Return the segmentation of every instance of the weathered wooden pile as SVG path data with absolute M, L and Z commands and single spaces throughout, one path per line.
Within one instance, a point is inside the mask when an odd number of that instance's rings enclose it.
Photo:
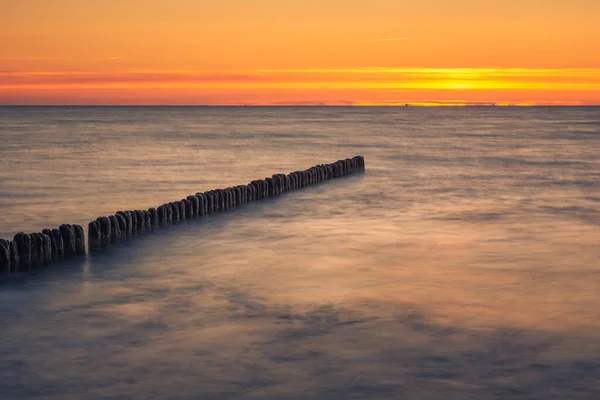
M 199 218 L 212 213 L 225 211 L 250 202 L 280 195 L 284 193 L 328 180 L 344 177 L 365 170 L 364 159 L 361 155 L 329 164 L 321 164 L 302 171 L 297 171 L 286 174 L 277 174 L 261 180 L 254 180 L 248 184 L 196 193 L 178 201 L 171 202 L 146 210 L 137 210 L 119 211 L 113 215 L 100 217 L 88 224 L 88 248 L 91 252 L 101 250 L 121 241 L 152 230 L 160 226 L 166 226 L 193 219 Z M 86 255 L 85 237 L 83 229 L 80 225 L 61 225 L 59 229 L 45 230 L 40 233 L 18 233 L 11 242 L 0 238 L 0 273 L 11 273 L 30 270 L 77 256 Z
M 11 242 L 0 238 L 0 273 L 11 273 L 28 271 L 40 267 L 70 259 L 76 256 L 82 256 L 86 255 L 85 237 L 83 228 L 79 225 L 64 224 L 57 229 L 45 229 L 41 232 L 28 234 L 21 232 L 16 234 Z

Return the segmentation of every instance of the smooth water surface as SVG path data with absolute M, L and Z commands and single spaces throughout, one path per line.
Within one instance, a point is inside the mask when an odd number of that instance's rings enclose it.
M 0 277 L 0 398 L 11 399 L 600 399 L 600 108 L 122 108 L 0 107 L 0 238 L 68 223 L 82 223 L 121 210 L 153 207 L 201 191 L 234 185 L 360 154 L 365 157 L 367 173 L 322 184 L 151 233 L 90 257 L 26 274 Z

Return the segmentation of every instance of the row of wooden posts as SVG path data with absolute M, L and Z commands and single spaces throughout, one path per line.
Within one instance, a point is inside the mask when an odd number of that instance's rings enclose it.
M 110 216 L 100 217 L 88 224 L 88 249 L 92 252 L 107 248 L 112 244 L 159 227 L 178 223 L 186 220 L 199 218 L 212 213 L 224 211 L 250 202 L 280 195 L 284 193 L 332 179 L 339 178 L 358 172 L 364 171 L 365 166 L 363 156 L 358 156 L 327 164 L 321 164 L 302 171 L 297 171 L 286 174 L 277 174 L 265 179 L 252 181 L 249 184 L 197 193 L 179 201 L 171 202 L 146 210 L 120 211 Z M 15 235 L 12 241 L 0 239 L 0 273 L 11 273 L 27 271 L 50 264 L 86 255 L 85 236 L 83 228 L 79 225 L 69 225 L 65 224 L 56 229 L 46 229 L 39 233 L 26 234 L 21 232 Z
M 45 229 L 41 232 L 27 234 L 22 232 L 15 235 L 12 241 L 0 239 L 0 273 L 7 273 L 26 272 L 36 268 L 70 259 L 76 256 L 82 256 L 86 254 L 85 237 L 83 228 L 79 225 L 65 224 L 56 229 Z

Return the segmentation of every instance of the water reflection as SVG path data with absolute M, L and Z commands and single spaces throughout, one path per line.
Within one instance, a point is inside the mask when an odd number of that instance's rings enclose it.
M 81 223 L 122 208 L 144 208 L 202 190 L 242 183 L 269 173 L 292 170 L 352 154 L 365 154 L 367 174 L 310 188 L 140 237 L 83 260 L 59 265 L 32 274 L 0 277 L 0 391 L 5 398 L 86 399 L 109 398 L 229 399 L 233 398 L 330 399 L 334 398 L 413 399 L 588 399 L 600 396 L 598 236 L 598 138 L 589 132 L 595 125 L 560 122 L 598 119 L 585 111 L 567 111 L 552 115 L 534 110 L 499 110 L 480 116 L 477 111 L 322 110 L 236 111 L 235 117 L 223 110 L 156 110 L 104 115 L 100 109 L 59 114 L 67 133 L 74 119 L 93 120 L 86 128 L 95 134 L 69 139 L 49 130 L 41 140 L 82 149 L 85 154 L 65 158 L 65 165 L 80 164 L 79 170 L 64 167 L 29 161 L 17 145 L 32 147 L 34 132 L 10 132 L 11 153 L 2 153 L 10 168 L 2 170 L 0 231 L 10 233 L 23 224 L 39 229 L 69 217 Z M 180 120 L 176 129 L 161 121 L 160 115 Z M 37 183 L 58 182 L 38 191 Z M 28 150 L 45 154 L 42 146 Z

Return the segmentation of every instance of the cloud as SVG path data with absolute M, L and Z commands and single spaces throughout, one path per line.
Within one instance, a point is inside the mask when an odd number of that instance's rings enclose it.
M 67 60 L 63 57 L 0 57 L 0 61 L 38 61 L 59 60 Z M 121 60 L 126 58 L 118 55 L 113 57 L 109 57 L 99 58 L 95 61 L 104 61 Z
M 374 68 L 370 69 L 335 69 L 215 71 L 205 70 L 139 70 L 133 69 L 102 71 L 28 71 L 0 73 L 0 88 L 15 87 L 35 89 L 67 89 L 100 88 L 105 89 L 166 88 L 196 89 L 205 88 L 270 89 L 309 89 L 414 90 L 460 91 L 467 90 L 575 90 L 596 91 L 600 90 L 600 69 L 575 70 L 571 69 L 537 70 L 517 69 L 467 69 L 411 68 L 397 69 Z
M 65 58 L 59 57 L 0 57 L 0 61 L 31 61 L 50 60 L 62 60 Z
M 290 100 L 292 101 L 279 101 L 271 102 L 270 105 L 277 106 L 326 106 L 331 104 L 328 101 L 316 100 L 296 101 Z
M 408 38 L 404 37 L 399 37 L 397 38 L 386 38 L 382 39 L 366 40 L 360 41 L 360 43 L 367 43 L 382 42 L 386 42 L 399 41 L 408 40 Z
M 600 104 L 600 69 L 456 68 L 382 68 L 266 69 L 228 70 L 107 68 L 106 69 L 95 71 L 60 71 L 42 70 L 0 71 L 0 92 L 4 96 L 36 96 L 40 98 L 58 93 L 73 99 L 104 91 L 106 97 L 140 96 L 141 91 L 169 96 L 169 102 L 176 98 L 194 102 L 201 93 L 212 100 L 211 104 L 243 104 L 303 105 L 342 105 L 340 98 L 356 105 L 468 105 L 522 105 L 561 104 L 565 105 Z M 168 100 L 161 100 L 164 105 Z

